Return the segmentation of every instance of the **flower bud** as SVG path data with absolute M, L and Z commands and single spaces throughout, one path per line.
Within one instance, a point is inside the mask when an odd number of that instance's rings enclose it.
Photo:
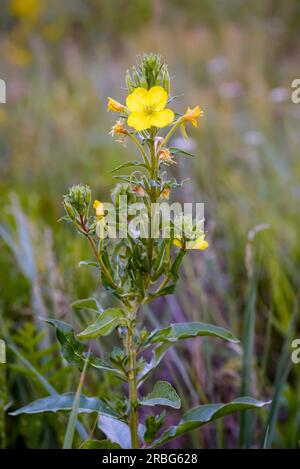
M 84 185 L 74 185 L 69 189 L 69 193 L 64 196 L 64 201 L 63 201 L 65 209 L 70 218 L 73 219 L 78 215 L 78 216 L 86 219 L 91 200 L 91 191 L 89 187 Z
M 139 60 L 136 66 L 132 68 L 131 75 L 129 71 L 126 72 L 126 85 L 129 92 L 132 92 L 133 88 L 138 87 L 142 87 L 148 89 L 154 86 L 162 86 L 169 94 L 170 83 L 170 79 L 167 66 L 166 64 L 162 62 L 160 55 L 151 53 L 150 54 L 146 54 L 141 58 Z

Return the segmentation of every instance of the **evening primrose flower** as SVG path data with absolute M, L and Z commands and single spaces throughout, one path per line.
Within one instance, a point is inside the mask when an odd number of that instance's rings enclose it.
M 128 132 L 124 126 L 121 119 L 117 121 L 111 129 L 112 130 L 108 133 L 111 134 L 113 136 L 117 134 L 122 135 L 127 135 L 128 133 Z
M 132 188 L 133 192 L 137 194 L 138 196 L 143 197 L 145 196 L 145 192 L 144 188 L 140 185 L 138 184 L 136 184 L 132 186 Z
M 112 98 L 108 97 L 107 110 L 108 111 L 117 112 L 121 112 L 121 113 L 125 111 L 125 106 L 120 103 Z
M 165 200 L 169 200 L 171 190 L 170 189 L 168 186 L 165 186 L 162 191 L 161 194 L 161 195 Z
M 141 87 L 136 88 L 132 93 L 127 96 L 126 103 L 130 113 L 128 119 L 128 125 L 138 131 L 146 130 L 152 126 L 160 128 L 167 126 L 174 120 L 174 112 L 170 109 L 165 109 L 166 103 L 167 105 L 168 96 L 167 92 L 160 86 L 154 86 L 148 90 Z
M 203 111 L 201 110 L 199 105 L 192 109 L 189 106 L 187 109 L 186 113 L 182 116 L 182 120 L 186 122 L 188 121 L 191 122 L 194 127 L 197 127 L 198 123 L 198 118 L 201 116 L 203 116 Z
M 178 247 L 182 249 L 187 249 L 204 250 L 208 248 L 209 246 L 208 242 L 205 239 L 205 235 L 204 233 L 198 237 L 195 241 L 185 241 L 181 238 L 176 238 L 173 240 L 173 244 Z
M 159 151 L 158 156 L 158 158 L 160 162 L 165 164 L 168 165 L 172 164 L 176 164 L 177 163 L 173 160 L 174 156 L 171 153 L 167 148 L 163 148 Z
M 205 250 L 209 246 L 207 241 L 205 239 L 205 234 L 203 230 L 203 220 L 193 220 L 192 215 L 182 215 L 182 214 L 174 218 L 175 238 L 172 243 L 178 247 L 182 249 L 190 249 Z
M 104 207 L 103 203 L 98 200 L 95 200 L 93 204 L 93 208 L 95 209 L 96 213 L 97 220 L 98 219 L 100 219 L 104 217 Z

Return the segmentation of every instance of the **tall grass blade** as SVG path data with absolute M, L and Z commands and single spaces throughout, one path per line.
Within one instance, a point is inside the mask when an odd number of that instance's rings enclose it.
M 254 273 L 251 278 L 247 303 L 243 337 L 243 348 L 244 352 L 243 357 L 242 378 L 241 395 L 252 395 L 252 376 L 253 368 L 254 346 L 255 324 L 255 318 L 256 314 L 255 307 L 257 292 L 257 278 Z M 249 448 L 251 444 L 253 431 L 253 416 L 251 412 L 246 411 L 241 414 L 240 421 L 240 425 L 239 446 L 242 448 Z
M 8 347 L 19 359 L 24 365 L 27 368 L 33 373 L 40 382 L 49 395 L 57 394 L 57 392 L 55 388 L 48 382 L 46 378 L 41 375 L 36 369 L 20 352 L 13 344 L 9 343 Z M 84 439 L 84 440 L 88 438 L 88 433 L 80 422 L 76 422 L 76 428 L 82 439 Z
M 63 445 L 63 449 L 72 449 L 72 447 L 75 431 L 77 421 L 78 417 L 78 410 L 80 401 L 81 393 L 85 377 L 87 366 L 89 361 L 90 349 L 89 349 L 80 378 L 79 382 L 74 401 L 70 415 L 65 436 Z
M 289 373 L 291 369 L 292 363 L 290 355 L 290 346 L 294 332 L 295 323 L 298 316 L 298 312 L 296 308 L 293 314 L 291 317 L 283 344 L 279 360 L 275 379 L 273 395 L 272 396 L 272 402 L 267 419 L 265 433 L 262 442 L 262 446 L 265 448 L 270 448 L 273 442 L 280 405 L 280 402 L 284 388 L 286 384 Z

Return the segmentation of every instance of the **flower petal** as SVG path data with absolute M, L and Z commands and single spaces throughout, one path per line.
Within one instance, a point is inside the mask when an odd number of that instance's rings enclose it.
M 129 126 L 134 128 L 135 130 L 140 131 L 147 129 L 151 127 L 150 118 L 149 114 L 145 112 L 132 112 L 129 116 L 127 122 Z
M 150 105 L 153 111 L 160 111 L 164 109 L 167 103 L 168 95 L 167 93 L 162 87 L 158 86 L 153 86 L 149 91 L 149 95 Z
M 164 110 L 156 112 L 153 112 L 150 116 L 150 124 L 153 126 L 160 128 L 164 127 L 171 123 L 174 119 L 174 113 L 172 110 L 168 109 L 164 109 Z
M 140 87 L 137 87 L 132 93 L 127 96 L 126 100 L 126 104 L 130 112 L 141 112 L 145 110 L 145 107 L 149 106 L 150 102 L 149 97 L 149 91 L 144 88 Z
M 190 241 L 186 243 L 186 249 L 190 249 L 203 250 L 207 249 L 209 245 L 207 241 L 204 239 L 204 235 L 200 235 L 195 241 Z

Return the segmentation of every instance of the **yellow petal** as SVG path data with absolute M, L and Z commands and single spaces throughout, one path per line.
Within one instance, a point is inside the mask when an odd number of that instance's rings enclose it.
M 187 243 L 186 244 L 186 248 L 189 249 L 203 250 L 207 249 L 209 245 L 207 241 L 204 239 L 204 235 L 202 235 L 195 240 L 196 241 L 191 241 Z
M 129 116 L 127 122 L 129 126 L 134 128 L 135 130 L 140 131 L 147 129 L 151 127 L 150 118 L 149 114 L 145 112 L 132 112 Z
M 174 245 L 180 248 L 182 248 L 182 245 L 180 240 L 178 239 L 174 239 L 173 242 Z
M 132 93 L 127 96 L 126 100 L 126 104 L 130 112 L 140 112 L 144 111 L 147 106 L 149 106 L 150 102 L 149 97 L 149 92 L 145 88 L 137 87 Z
M 164 109 L 167 103 L 168 95 L 167 93 L 162 87 L 158 86 L 153 86 L 149 91 L 149 97 L 151 109 L 154 111 L 160 111 Z
M 156 112 L 153 112 L 150 116 L 150 124 L 153 126 L 160 128 L 164 127 L 171 123 L 174 119 L 174 113 L 172 110 L 168 109 L 164 109 L 164 110 Z

